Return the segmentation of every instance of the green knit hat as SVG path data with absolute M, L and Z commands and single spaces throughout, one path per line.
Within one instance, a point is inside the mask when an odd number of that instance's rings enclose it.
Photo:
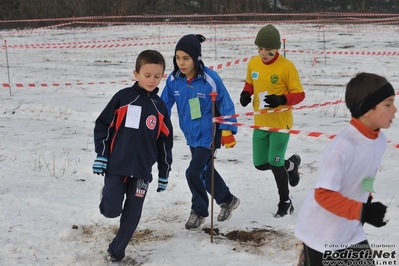
M 279 31 L 273 26 L 273 25 L 269 24 L 260 29 L 257 35 L 254 43 L 259 47 L 267 48 L 272 49 L 277 49 L 281 48 L 281 43 Z

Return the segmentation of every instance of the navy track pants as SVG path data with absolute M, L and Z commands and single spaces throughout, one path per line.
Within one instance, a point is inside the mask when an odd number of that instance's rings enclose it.
M 186 172 L 186 178 L 192 194 L 192 204 L 191 209 L 203 217 L 208 217 L 209 215 L 208 209 L 209 203 L 207 192 L 211 195 L 212 166 L 211 161 L 213 154 L 212 149 L 201 147 L 190 147 L 192 158 Z M 217 204 L 226 203 L 230 203 L 233 197 L 225 182 L 218 172 L 214 168 L 214 198 Z
M 103 195 L 99 206 L 101 214 L 108 218 L 116 218 L 121 214 L 119 230 L 110 244 L 109 243 L 108 251 L 115 256 L 118 260 L 122 260 L 125 256 L 125 250 L 135 231 L 140 220 L 144 201 L 148 190 L 148 183 L 150 182 L 135 178 L 126 178 L 122 176 L 112 175 L 106 175 L 104 179 Z

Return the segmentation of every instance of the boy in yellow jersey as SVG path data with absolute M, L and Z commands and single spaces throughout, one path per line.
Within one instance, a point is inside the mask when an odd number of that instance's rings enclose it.
M 288 107 L 302 102 L 305 96 L 300 80 L 298 72 L 293 63 L 278 53 L 281 43 L 279 31 L 274 26 L 269 24 L 260 29 L 255 40 L 255 44 L 258 48 L 258 55 L 253 57 L 248 63 L 246 75 L 246 81 L 240 97 L 240 103 L 244 108 L 252 101 L 254 111 L 259 111 L 269 109 L 279 109 Z M 272 170 L 277 185 L 279 197 L 278 210 L 274 217 L 282 217 L 294 210 L 289 194 L 289 188 L 288 183 L 293 187 L 299 183 L 299 177 L 298 168 L 301 162 L 301 158 L 296 154 L 292 155 L 288 160 L 284 160 L 289 138 L 289 134 L 281 132 L 273 132 L 256 129 L 254 129 L 252 142 L 253 152 L 253 162 L 256 169 L 264 171 L 267 170 Z M 284 112 L 273 112 L 255 115 L 254 120 L 256 126 L 260 126 L 287 129 L 292 129 L 293 121 L 292 111 L 286 111 Z M 253 95 L 253 102 L 251 98 Z

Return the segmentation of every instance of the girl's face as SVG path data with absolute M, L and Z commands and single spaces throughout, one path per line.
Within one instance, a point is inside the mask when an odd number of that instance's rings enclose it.
M 176 62 L 180 70 L 183 74 L 185 74 L 187 79 L 190 79 L 196 75 L 196 67 L 195 63 L 191 57 L 186 53 L 184 51 L 178 50 L 177 49 L 175 56 Z
M 369 128 L 373 130 L 377 130 L 381 128 L 389 128 L 392 122 L 392 120 L 395 116 L 395 111 L 396 113 L 397 109 L 394 103 L 395 97 L 396 96 L 391 96 L 386 99 L 378 104 L 375 108 L 373 108 L 367 112 L 364 116 L 365 120 L 364 122 Z
M 143 64 L 140 69 L 140 73 L 135 70 L 133 72 L 134 75 L 138 81 L 138 85 L 142 88 L 149 92 L 153 91 L 160 83 L 164 73 L 163 66 L 162 64 Z
M 258 47 L 258 52 L 263 62 L 263 63 L 267 63 L 272 60 L 278 51 L 278 49 L 271 49 L 262 47 Z

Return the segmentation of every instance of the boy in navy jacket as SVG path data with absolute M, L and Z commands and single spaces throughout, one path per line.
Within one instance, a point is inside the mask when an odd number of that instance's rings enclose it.
M 137 57 L 135 69 L 133 73 L 137 80 L 133 86 L 121 90 L 115 94 L 95 122 L 94 134 L 95 148 L 97 157 L 93 165 L 93 173 L 105 175 L 100 206 L 100 211 L 106 218 L 114 218 L 121 215 L 119 228 L 118 232 L 108 248 L 107 260 L 114 262 L 121 261 L 125 256 L 125 250 L 138 225 L 141 216 L 144 200 L 147 193 L 149 184 L 152 180 L 152 167 L 157 161 L 158 167 L 158 192 L 164 191 L 168 183 L 168 178 L 171 167 L 172 159 L 173 131 L 170 119 L 164 103 L 157 94 L 159 90 L 158 86 L 163 76 L 165 68 L 165 60 L 159 52 L 152 50 L 145 50 Z

